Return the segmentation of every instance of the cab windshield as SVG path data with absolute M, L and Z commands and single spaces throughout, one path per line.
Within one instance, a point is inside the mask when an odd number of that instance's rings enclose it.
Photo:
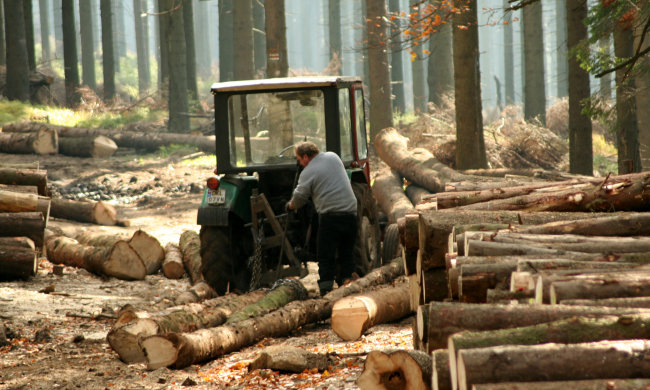
M 310 89 L 306 90 L 254 93 L 233 95 L 228 98 L 230 163 L 234 167 L 246 167 L 260 165 L 289 164 L 295 162 L 294 143 L 307 140 L 313 142 L 322 150 L 326 150 L 324 98 L 322 90 Z

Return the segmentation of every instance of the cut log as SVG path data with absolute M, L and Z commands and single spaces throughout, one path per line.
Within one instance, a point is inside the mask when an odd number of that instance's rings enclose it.
M 419 186 L 419 185 L 411 183 L 405 188 L 405 193 L 413 205 L 417 206 L 425 202 L 425 198 L 432 195 L 432 193 L 426 189 Z
M 413 209 L 413 205 L 404 192 L 402 180 L 398 173 L 391 170 L 383 173 L 377 176 L 373 184 L 373 195 L 381 209 L 387 217 L 390 223 L 395 223 L 398 219 L 403 217 L 406 212 Z
M 420 280 L 421 284 L 423 303 L 427 303 L 433 301 L 442 301 L 450 297 L 448 285 L 449 284 L 447 271 L 443 268 L 437 268 L 424 271 L 423 272 Z
M 578 316 L 594 318 L 610 315 L 644 314 L 650 311 L 636 308 L 607 308 L 561 305 L 523 305 L 479 304 L 466 304 L 433 302 L 428 304 L 429 315 L 423 318 L 428 319 L 428 323 L 422 324 L 425 328 L 421 332 L 428 332 L 426 338 L 430 350 L 447 348 L 447 339 L 451 334 L 465 330 L 481 331 L 510 328 L 533 325 Z
M 650 296 L 650 272 L 646 270 L 645 272 L 637 268 L 637 270 L 612 272 L 612 271 L 606 273 L 577 275 L 571 280 L 562 280 L 551 282 L 549 289 L 549 298 L 551 304 L 556 304 L 560 302 L 564 299 L 583 299 L 587 298 L 596 299 Z
M 231 352 L 252 344 L 264 338 L 284 336 L 306 324 L 322 321 L 330 317 L 334 302 L 348 295 L 359 293 L 372 286 L 385 283 L 403 274 L 403 264 L 399 259 L 373 270 L 361 278 L 331 291 L 323 298 L 291 302 L 282 308 L 262 316 L 253 318 L 233 324 L 207 329 L 203 329 L 190 333 L 169 333 L 165 335 L 151 336 L 141 340 L 140 344 L 147 357 L 147 365 L 150 370 L 165 366 L 177 368 L 181 368 Z
M 125 241 L 120 241 L 110 247 L 97 247 L 84 245 L 71 238 L 60 236 L 55 236 L 47 239 L 45 244 L 46 248 L 47 257 L 50 262 L 55 264 L 59 263 L 71 266 L 82 268 L 99 275 L 113 276 L 119 279 L 131 280 L 138 279 L 144 279 L 146 273 L 146 269 L 142 261 L 136 252 Z
M 650 374 L 650 360 L 644 358 L 650 353 L 650 340 L 618 340 L 571 344 L 546 344 L 530 346 L 502 346 L 461 350 L 458 360 L 458 388 L 462 390 L 471 389 L 473 384 L 523 381 L 566 380 L 575 380 L 601 378 L 647 378 Z
M 101 135 L 96 136 L 72 137 L 61 137 L 59 140 L 59 153 L 64 155 L 78 157 L 104 158 L 113 156 L 115 153 L 118 147 L 112 139 Z
M 0 189 L 0 212 L 27 212 L 36 211 L 42 213 L 45 221 L 48 221 L 50 210 L 50 198 L 34 194 L 10 191 Z
M 200 251 L 201 245 L 199 236 L 197 232 L 190 230 L 186 230 L 181 235 L 179 241 L 179 247 L 183 256 L 183 263 L 187 272 L 190 277 L 191 284 L 195 284 L 203 280 L 203 276 L 201 272 L 201 258 Z
M 497 288 L 508 290 L 510 286 L 510 277 L 512 272 L 516 270 L 517 263 L 513 261 L 505 261 L 493 264 L 464 264 L 459 267 L 460 271 L 458 281 L 458 297 L 461 302 L 470 303 L 483 303 L 487 301 L 487 290 Z
M 18 213 L 0 213 L 0 237 L 19 237 L 24 236 L 29 238 L 34 242 L 36 249 L 40 251 L 43 247 L 46 222 L 41 212 L 20 212 Z
M 474 348 L 481 348 L 506 345 L 535 345 L 549 343 L 557 343 L 570 344 L 608 340 L 642 339 L 650 337 L 650 316 L 609 316 L 601 318 L 591 318 L 577 317 L 536 325 L 508 329 L 474 332 L 462 332 L 451 335 L 448 340 L 449 361 L 453 387 L 458 388 L 457 378 L 455 374 L 457 370 L 457 360 L 462 350 Z
M 32 240 L 26 237 L 0 237 L 0 279 L 4 280 L 19 279 L 26 279 L 36 274 L 38 263 L 38 258 L 34 243 Z
M 284 345 L 274 345 L 263 349 L 253 361 L 249 364 L 248 369 L 249 372 L 260 369 L 267 369 L 275 371 L 294 373 L 302 373 L 306 371 L 316 370 L 322 372 L 326 370 L 330 365 L 330 360 L 326 354 L 312 353 L 302 348 Z
M 449 363 L 449 352 L 445 349 L 438 349 L 431 352 L 432 362 L 432 378 L 431 380 L 432 384 L 431 388 L 434 390 L 451 390 L 452 388 Z
M 432 369 L 432 362 L 430 356 L 419 351 L 401 350 L 388 352 L 378 351 L 371 351 L 366 358 L 363 370 L 356 382 L 360 389 L 365 390 L 404 390 L 408 389 L 419 390 L 431 389 L 430 385 Z
M 167 278 L 172 279 L 178 279 L 182 277 L 185 273 L 185 269 L 183 264 L 182 255 L 179 248 L 176 244 L 172 243 L 168 243 L 164 248 L 165 252 L 165 257 L 162 264 L 162 269 L 163 273 Z
M 0 168 L 22 169 L 39 170 L 40 168 L 40 164 L 37 160 L 36 162 L 30 163 L 6 163 L 0 162 Z
M 493 177 L 520 176 L 527 176 L 538 179 L 559 181 L 577 179 L 590 178 L 586 176 L 569 174 L 564 172 L 550 170 L 518 168 L 491 168 L 489 169 L 474 169 L 462 170 L 461 173 L 468 175 Z
M 398 229 L 400 232 L 400 241 L 402 245 L 402 257 L 404 264 L 405 274 L 408 276 L 417 272 L 417 262 L 419 239 L 419 213 L 415 212 L 407 212 L 403 217 L 398 219 L 397 223 Z
M 629 237 L 605 236 L 589 236 L 566 234 L 527 234 L 511 232 L 504 232 L 500 231 L 487 235 L 482 238 L 485 241 L 499 242 L 519 245 L 524 246 L 537 246 L 550 249 L 590 253 L 620 253 L 643 252 L 650 252 L 650 237 L 639 236 Z
M 176 297 L 175 302 L 177 305 L 181 305 L 191 303 L 196 303 L 219 296 L 218 295 L 215 290 L 208 284 L 203 280 L 201 280 L 191 286 L 188 290 L 183 292 Z
M 203 328 L 222 325 L 232 313 L 262 298 L 267 292 L 260 290 L 238 296 L 228 295 L 228 299 L 215 306 L 193 304 L 180 307 L 165 315 L 154 316 L 147 318 L 135 318 L 119 326 L 114 326 L 109 332 L 107 336 L 108 343 L 119 356 L 121 360 L 127 364 L 146 361 L 145 355 L 138 342 L 141 338 L 161 333 L 174 332 L 188 332 Z
M 0 184 L 0 191 L 4 191 L 15 192 L 25 194 L 29 194 L 38 195 L 38 188 L 35 186 L 10 185 L 5 184 Z
M 582 390 L 631 390 L 646 389 L 650 387 L 650 379 L 617 379 L 607 378 L 605 379 L 582 380 L 564 381 L 523 382 L 489 383 L 491 384 L 476 384 L 471 388 L 475 390 L 551 390 L 563 389 Z
M 38 188 L 38 194 L 42 196 L 50 196 L 47 186 L 47 171 L 45 170 L 26 169 L 6 168 L 0 168 L 0 184 L 14 185 L 35 186 Z
M 542 246 L 497 242 L 477 240 L 468 240 L 466 247 L 466 256 L 547 256 L 545 257 L 557 256 L 579 258 L 584 255 L 584 252 L 575 252 L 564 250 L 546 248 Z
M 398 286 L 382 288 L 361 295 L 346 297 L 336 302 L 332 308 L 331 325 L 333 331 L 344 340 L 349 341 L 357 340 L 372 326 L 400 319 L 411 314 L 410 296 L 408 283 L 402 283 Z
M 91 223 L 100 225 L 113 226 L 117 224 L 117 212 L 115 208 L 109 204 L 102 201 L 95 202 L 91 201 L 80 201 L 52 198 L 50 213 L 52 217 L 66 219 L 81 222 Z
M 513 291 L 498 289 L 489 289 L 486 293 L 486 303 L 502 304 L 519 303 L 532 303 L 534 300 L 534 290 L 517 291 Z
M 281 279 L 275 283 L 271 291 L 259 300 L 239 310 L 231 315 L 225 323 L 230 324 L 246 320 L 246 319 L 263 315 L 283 307 L 290 302 L 297 300 L 303 300 L 308 297 L 308 293 L 306 289 L 300 281 L 293 279 Z
M 617 215 L 596 217 L 596 218 L 571 221 L 560 221 L 517 229 L 520 233 L 539 234 L 568 234 L 598 236 L 645 236 L 650 235 L 650 213 L 617 213 Z
M 569 299 L 561 300 L 559 303 L 563 305 L 575 305 L 588 306 L 611 307 L 643 308 L 647 308 L 650 309 L 650 297 L 626 297 L 624 298 L 591 299 Z
M 58 137 L 56 131 L 46 128 L 42 128 L 37 131 L 32 133 L 10 133 L 0 132 L 0 152 L 15 154 L 28 154 L 49 155 L 58 153 Z

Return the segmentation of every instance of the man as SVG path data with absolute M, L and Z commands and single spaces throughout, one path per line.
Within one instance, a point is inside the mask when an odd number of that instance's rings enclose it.
M 298 182 L 291 199 L 287 204 L 287 209 L 296 209 L 306 204 L 311 196 L 319 219 L 319 224 L 317 238 L 317 258 L 319 265 L 319 288 L 321 297 L 332 290 L 336 274 L 336 266 L 340 266 L 340 281 L 351 279 L 354 271 L 353 253 L 357 232 L 357 201 L 345 168 L 340 158 L 333 152 L 320 153 L 318 146 L 312 142 L 307 141 L 296 145 L 295 152 L 297 160 L 304 168 L 299 177 Z M 336 256 L 338 248 L 338 265 Z

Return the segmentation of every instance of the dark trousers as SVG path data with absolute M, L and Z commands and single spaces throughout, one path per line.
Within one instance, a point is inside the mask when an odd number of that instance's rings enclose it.
M 321 214 L 319 217 L 319 223 L 317 239 L 317 258 L 319 266 L 319 286 L 330 289 L 335 279 L 341 281 L 351 277 L 354 270 L 353 252 L 357 234 L 357 217 L 353 214 Z M 337 267 L 339 271 L 337 276 Z

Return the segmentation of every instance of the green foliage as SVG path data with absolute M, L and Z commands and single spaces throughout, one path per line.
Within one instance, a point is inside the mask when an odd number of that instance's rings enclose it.
M 23 120 L 29 119 L 32 113 L 31 106 L 27 104 L 17 101 L 9 101 L 3 98 L 0 101 L 0 126 L 1 126 L 7 123 Z
M 393 115 L 393 121 L 394 123 L 398 123 L 401 125 L 407 125 L 413 123 L 417 120 L 417 115 L 414 111 L 410 111 L 405 113 L 402 113 L 398 111 L 395 111 Z

